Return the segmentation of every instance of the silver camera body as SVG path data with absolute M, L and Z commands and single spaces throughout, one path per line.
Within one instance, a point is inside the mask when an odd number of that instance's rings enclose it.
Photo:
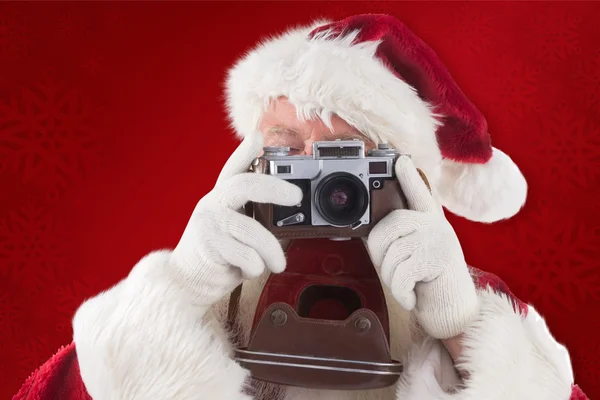
M 337 140 L 331 141 L 313 142 L 313 155 L 290 155 L 290 147 L 265 147 L 262 158 L 263 170 L 267 173 L 273 175 L 297 185 L 304 191 L 303 202 L 295 207 L 276 207 L 274 225 L 281 227 L 292 225 L 346 227 L 358 228 L 371 222 L 371 199 L 373 192 L 382 189 L 386 180 L 395 179 L 394 164 L 400 154 L 397 150 L 389 148 L 387 144 L 381 144 L 375 149 L 369 150 L 365 155 L 365 143 L 359 140 Z

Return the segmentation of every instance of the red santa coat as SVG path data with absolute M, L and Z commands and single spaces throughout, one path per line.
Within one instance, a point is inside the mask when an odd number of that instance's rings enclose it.
M 29 377 L 16 395 L 12 400 L 91 400 L 92 398 L 88 392 L 80 372 L 79 362 L 75 343 L 71 343 L 60 350 Z M 531 314 L 532 308 L 515 297 L 504 282 L 495 275 L 472 269 L 474 279 L 480 289 L 492 289 L 495 293 L 506 295 L 513 305 L 514 311 L 520 315 L 525 320 Z M 589 400 L 577 385 L 571 382 L 569 398 L 565 396 L 564 400 Z M 479 392 L 482 399 L 486 397 L 486 390 L 493 391 L 498 389 L 490 387 Z M 418 399 L 423 399 L 421 394 Z M 503 371 L 498 371 L 500 375 Z

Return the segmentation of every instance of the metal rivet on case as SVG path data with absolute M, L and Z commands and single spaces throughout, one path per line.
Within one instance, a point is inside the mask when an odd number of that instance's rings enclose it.
M 280 310 L 274 310 L 271 314 L 271 320 L 274 325 L 280 326 L 285 324 L 287 320 L 287 315 L 284 311 Z
M 355 328 L 360 332 L 365 332 L 369 330 L 371 326 L 371 324 L 370 320 L 364 317 L 357 319 L 355 323 Z

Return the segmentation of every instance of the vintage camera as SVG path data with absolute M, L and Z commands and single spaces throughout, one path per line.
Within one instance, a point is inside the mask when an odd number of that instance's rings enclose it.
M 366 237 L 373 226 L 390 212 L 396 209 L 406 208 L 406 200 L 395 177 L 394 164 L 401 152 L 382 144 L 365 154 L 365 145 L 363 141 L 356 140 L 313 142 L 313 156 L 290 155 L 290 147 L 265 147 L 263 155 L 255 160 L 250 169 L 255 172 L 273 175 L 299 186 L 304 194 L 302 203 L 292 207 L 288 207 L 269 204 L 252 204 L 254 218 L 260 222 L 278 238 L 302 238 Z
M 304 194 L 302 203 L 291 207 L 249 202 L 245 207 L 246 214 L 253 217 L 284 242 L 287 262 L 285 271 L 269 275 L 258 301 L 247 346 L 235 349 L 235 359 L 251 372 L 253 379 L 285 385 L 338 390 L 362 390 L 388 387 L 396 383 L 403 370 L 402 364 L 392 358 L 390 347 L 390 324 L 385 295 L 378 275 L 362 240 L 378 222 L 392 211 L 408 207 L 406 199 L 395 176 L 394 166 L 400 153 L 384 144 L 365 154 L 364 142 L 356 140 L 345 141 L 314 142 L 312 156 L 291 155 L 288 147 L 265 147 L 263 155 L 254 161 L 251 168 L 253 172 L 275 175 L 300 187 Z M 241 287 L 230 297 L 229 320 L 234 323 Z

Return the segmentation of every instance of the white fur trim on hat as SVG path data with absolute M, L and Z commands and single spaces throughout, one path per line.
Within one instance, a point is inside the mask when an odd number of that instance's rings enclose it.
M 437 191 L 443 205 L 454 214 L 465 217 L 471 220 L 488 223 L 511 217 L 519 212 L 524 204 L 527 194 L 528 185 L 517 165 L 504 153 L 494 147 L 492 157 L 486 164 L 470 164 L 458 163 L 445 159 L 442 162 L 441 172 L 443 179 L 438 180 Z

